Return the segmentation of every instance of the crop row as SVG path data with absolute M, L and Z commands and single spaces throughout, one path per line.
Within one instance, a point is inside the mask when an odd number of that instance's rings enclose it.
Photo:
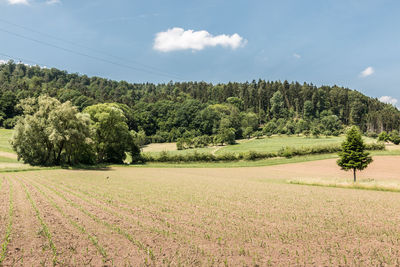
M 8 245 L 10 241 L 11 231 L 12 233 L 12 228 L 14 213 L 13 194 L 13 189 L 11 183 L 9 183 L 10 185 L 9 201 L 8 224 L 7 226 L 4 240 L 1 246 L 0 259 L 0 266 L 4 260 L 6 256 L 7 250 Z M 1 190 L 3 186 L 4 181 L 3 179 L 0 186 L 0 190 Z
M 86 191 L 83 192 L 75 188 L 71 188 L 65 185 L 61 182 L 56 185 L 49 179 L 45 181 L 40 178 L 35 179 L 29 179 L 29 182 L 36 183 L 57 195 L 64 200 L 71 206 L 79 210 L 95 222 L 102 225 L 124 237 L 133 244 L 137 246 L 139 250 L 143 251 L 148 258 L 148 262 L 156 259 L 155 251 L 163 253 L 162 259 L 163 263 L 168 263 L 169 259 L 164 257 L 167 255 L 162 251 L 162 247 L 156 249 L 149 244 L 145 245 L 141 242 L 134 238 L 132 234 L 126 230 L 123 225 L 116 225 L 91 213 L 76 201 L 72 200 L 75 198 L 86 203 L 90 206 L 95 207 L 109 214 L 118 221 L 127 223 L 126 227 L 139 226 L 141 230 L 138 232 L 145 232 L 151 234 L 147 236 L 153 236 L 153 243 L 155 238 L 167 239 L 170 246 L 179 240 L 180 247 L 183 243 L 189 246 L 193 252 L 202 250 L 194 245 L 192 240 L 187 240 L 185 235 L 177 235 L 177 231 L 182 234 L 183 229 L 176 229 L 172 230 L 172 225 L 164 220 L 160 221 L 160 226 L 165 226 L 160 229 L 152 222 L 143 223 L 143 221 L 138 221 L 133 218 L 133 216 L 125 215 L 122 210 L 131 215 L 134 215 L 133 210 L 128 207 L 114 204 L 114 201 L 105 201 L 100 197 Z M 155 220 L 160 218 L 149 215 L 140 218 Z M 158 256 L 157 260 L 161 260 Z
M 48 241 L 53 254 L 53 260 L 52 258 L 53 264 L 54 265 L 56 265 L 58 263 L 57 256 L 58 256 L 57 252 L 57 248 L 56 248 L 52 239 L 52 236 L 47 225 L 43 219 L 38 208 L 37 208 L 36 204 L 32 198 L 28 190 L 25 185 L 21 182 L 21 184 L 25 190 L 26 196 L 29 201 L 30 202 L 42 227 L 43 234 L 45 235 Z
M 36 183 L 35 188 L 39 185 L 45 188 L 53 193 L 62 199 L 70 206 L 78 210 L 89 218 L 96 223 L 104 226 L 108 229 L 118 234 L 127 240 L 134 245 L 140 250 L 144 251 L 149 257 L 150 260 L 154 260 L 154 255 L 151 248 L 147 247 L 141 242 L 135 239 L 132 234 L 127 231 L 119 226 L 109 222 L 107 220 L 103 219 L 91 212 L 80 204 L 74 201 L 68 197 L 62 192 L 47 184 L 43 183 L 38 183 L 32 180 L 28 181 L 33 184 Z M 107 254 L 100 244 L 99 245 L 97 241 L 93 236 L 88 238 L 93 240 L 91 241 L 96 243 L 95 245 L 100 251 L 100 252 L 104 258 Z M 113 215 L 118 215 L 114 213 Z M 106 258 L 103 259 L 106 260 Z

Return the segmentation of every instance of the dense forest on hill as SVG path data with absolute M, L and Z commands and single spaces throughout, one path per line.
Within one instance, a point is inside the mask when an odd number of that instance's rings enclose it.
M 118 82 L 102 78 L 68 73 L 54 68 L 50 69 L 10 62 L 0 65 L 0 126 L 12 128 L 21 112 L 17 106 L 21 99 L 46 95 L 57 98 L 62 102 L 70 101 L 81 110 L 96 103 L 113 102 L 120 103 L 130 128 L 154 142 L 175 141 L 182 137 L 190 138 L 209 135 L 233 136 L 239 138 L 249 136 L 262 130 L 264 134 L 285 133 L 292 134 L 296 133 L 339 134 L 346 125 L 358 125 L 363 132 L 375 132 L 400 130 L 400 113 L 393 105 L 385 104 L 374 98 L 368 97 L 356 91 L 336 86 L 324 86 L 318 87 L 312 84 L 292 82 L 270 81 L 261 80 L 242 83 L 232 82 L 225 84 L 214 84 L 203 82 L 172 82 L 165 84 L 135 84 L 122 81 Z

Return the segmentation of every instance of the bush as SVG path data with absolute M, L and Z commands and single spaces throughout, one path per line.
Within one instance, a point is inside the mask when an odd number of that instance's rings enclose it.
M 254 160 L 270 158 L 276 157 L 278 156 L 277 153 L 265 153 L 252 151 L 248 151 L 250 152 L 240 154 L 242 156 L 240 157 L 246 160 Z
M 366 136 L 371 138 L 375 138 L 374 139 L 378 137 L 378 134 L 375 132 L 370 131 L 366 133 Z
M 400 144 L 400 139 L 399 132 L 396 130 L 394 130 L 390 132 L 389 137 L 390 141 L 396 145 Z
M 21 116 L 16 116 L 12 118 L 9 118 L 3 121 L 3 127 L 6 129 L 13 129 L 18 121 L 20 117 Z
M 378 141 L 388 142 L 390 139 L 390 138 L 386 131 L 382 131 L 378 136 Z
M 257 138 L 255 139 L 260 139 L 264 136 L 263 135 L 262 131 L 256 131 L 254 134 L 254 136 Z
M 177 150 L 181 150 L 185 149 L 184 145 L 184 141 L 182 139 L 178 139 L 176 143 L 177 149 Z

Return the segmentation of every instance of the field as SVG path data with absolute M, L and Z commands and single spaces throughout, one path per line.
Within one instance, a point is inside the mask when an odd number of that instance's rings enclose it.
M 176 164 L 158 163 L 134 166 L 112 166 L 93 170 L 34 168 L 17 161 L 8 142 L 11 131 L 4 130 L 0 132 L 0 250 L 0 266 L 53 266 L 212 266 L 343 265 L 400 265 L 400 230 L 398 226 L 400 205 L 399 146 L 388 145 L 386 151 L 373 151 L 374 161 L 369 168 L 358 174 L 358 183 L 352 184 L 352 174 L 340 170 L 335 163 L 336 154 L 313 155 L 300 157 L 218 163 L 194 163 Z M 334 143 L 340 143 L 343 137 L 321 138 L 288 137 L 283 136 L 256 140 L 243 140 L 237 145 L 207 149 L 219 154 L 223 151 L 238 152 L 249 150 L 276 151 L 282 147 Z M 174 147 L 170 144 L 156 144 L 146 147 L 153 153 Z
M 398 226 L 400 203 L 400 194 L 395 192 L 375 191 L 385 184 L 391 187 L 382 190 L 400 190 L 400 180 L 397 167 L 400 162 L 399 156 L 376 157 L 372 166 L 359 175 L 360 185 L 379 185 L 373 190 L 362 190 L 293 184 L 294 181 L 308 182 L 323 181 L 333 183 L 346 183 L 351 181 L 351 173 L 342 172 L 335 166 L 335 159 L 264 167 L 236 168 L 189 168 L 173 169 L 118 167 L 102 170 L 56 170 L 10 173 L 4 173 L 1 178 L 0 200 L 1 216 L 0 232 L 3 243 L 0 259 L 4 265 L 21 265 L 32 266 L 57 264 L 69 266 L 82 265 L 136 266 L 145 265 L 218 265 L 235 266 L 247 265 L 400 265 L 400 230 Z
M 273 136 L 268 138 L 266 137 L 259 139 L 246 139 L 238 140 L 236 145 L 219 146 L 181 150 L 176 150 L 176 143 L 153 144 L 149 144 L 143 148 L 143 153 L 157 154 L 163 151 L 167 151 L 172 154 L 184 154 L 196 152 L 203 153 L 205 152 L 218 154 L 229 153 L 236 153 L 252 151 L 261 152 L 276 152 L 285 147 L 297 148 L 323 145 L 338 144 L 344 141 L 344 136 L 332 137 L 319 137 L 319 138 L 300 136 L 289 136 L 283 135 L 281 136 Z M 375 140 L 371 138 L 364 137 L 365 142 L 374 142 Z

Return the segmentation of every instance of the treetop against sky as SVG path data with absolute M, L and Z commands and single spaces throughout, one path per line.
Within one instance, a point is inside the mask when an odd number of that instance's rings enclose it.
M 231 1 L 223 0 L 185 1 L 144 1 L 118 0 L 114 1 L 42 0 L 0 0 L 0 63 L 12 59 L 30 64 L 37 64 L 86 74 L 133 82 L 203 81 L 213 82 L 242 81 L 257 79 L 300 81 L 311 82 L 318 85 L 335 84 L 355 89 L 386 102 L 397 104 L 400 62 L 399 46 L 400 36 L 397 32 L 400 22 L 397 12 L 400 6 L 399 1 L 352 1 L 338 0 L 316 1 L 309 0 L 299 1 Z

